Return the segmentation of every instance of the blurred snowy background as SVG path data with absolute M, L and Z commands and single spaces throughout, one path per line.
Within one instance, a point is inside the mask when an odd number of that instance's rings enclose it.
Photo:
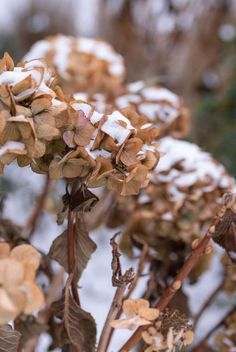
M 107 40 L 124 56 L 128 73 L 127 80 L 152 79 L 162 83 L 184 97 L 187 105 L 192 111 L 193 126 L 190 139 L 210 151 L 235 175 L 236 171 L 236 79 L 236 0 L 230 0 L 49 0 L 0 0 L 0 54 L 7 50 L 15 60 L 20 60 L 34 42 L 48 35 L 60 33 L 100 38 Z M 81 279 L 81 302 L 84 308 L 93 312 L 100 332 L 114 292 L 110 282 L 111 272 L 110 266 L 111 252 L 109 240 L 113 232 L 102 227 L 98 232 L 91 235 L 99 246 Z M 13 166 L 7 168 L 6 176 L 0 179 L 0 191 L 9 192 L 4 214 L 21 224 L 25 222 L 43 185 L 43 176 L 32 174 L 29 168 L 19 169 Z M 55 216 L 44 213 L 35 234 L 33 243 L 46 254 L 52 241 L 62 230 L 55 224 Z M 210 271 L 203 275 L 198 283 L 191 286 L 186 283 L 185 290 L 193 299 L 204 291 L 203 299 L 218 285 L 217 277 L 221 269 L 219 262 L 213 262 Z M 110 351 L 116 352 L 127 334 L 116 334 Z M 212 312 L 208 311 L 208 330 L 221 316 L 214 316 L 214 306 Z M 43 338 L 37 352 L 47 352 L 48 339 Z M 199 324 L 197 335 L 202 337 L 206 332 L 206 326 Z M 143 279 L 134 297 L 143 292 L 146 279 Z M 124 267 L 136 266 L 123 256 L 122 260 Z M 197 300 L 198 306 L 191 307 L 194 314 L 203 302 Z M 63 189 L 58 187 L 55 193 L 58 198 Z M 223 312 L 229 308 L 219 302 Z

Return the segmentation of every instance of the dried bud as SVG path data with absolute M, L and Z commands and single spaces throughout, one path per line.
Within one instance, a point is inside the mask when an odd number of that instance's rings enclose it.
M 200 242 L 200 241 L 198 238 L 196 239 L 192 242 L 191 246 L 193 250 L 197 248 Z
M 178 290 L 179 290 L 182 284 L 180 280 L 176 281 L 172 284 L 173 289 L 177 291 Z

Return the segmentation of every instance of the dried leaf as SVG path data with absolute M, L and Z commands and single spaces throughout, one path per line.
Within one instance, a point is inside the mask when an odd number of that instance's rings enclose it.
M 9 325 L 1 325 L 0 328 L 0 352 L 17 352 L 21 334 L 17 331 L 13 330 Z
M 215 233 L 213 236 L 213 240 L 225 249 L 227 253 L 233 262 L 236 263 L 236 215 L 231 208 L 227 209 L 223 217 L 220 222 L 216 227 Z
M 90 238 L 87 231 L 83 228 L 81 224 L 74 227 L 75 234 L 76 248 L 75 247 L 76 253 L 76 266 L 75 270 L 78 278 L 80 277 L 88 262 L 92 254 L 96 249 L 96 245 Z M 59 262 L 64 268 L 67 273 L 68 271 L 67 245 L 67 231 L 64 231 L 61 235 L 56 238 L 53 242 L 49 252 L 49 256 L 53 259 Z
M 65 288 L 65 292 L 63 297 L 52 305 L 52 310 L 55 311 L 57 317 L 63 321 L 65 329 L 67 333 L 69 341 L 73 349 L 78 352 L 95 352 L 96 334 L 96 325 L 94 320 L 92 316 L 87 312 L 81 309 L 74 300 L 70 293 L 69 287 L 71 282 L 70 277 Z

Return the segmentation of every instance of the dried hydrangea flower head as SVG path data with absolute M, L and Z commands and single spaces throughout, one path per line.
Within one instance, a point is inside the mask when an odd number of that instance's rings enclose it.
M 177 241 L 181 240 L 183 244 L 191 244 L 194 238 L 204 232 L 206 227 L 214 216 L 221 196 L 227 191 L 231 190 L 235 184 L 234 179 L 228 175 L 224 167 L 217 162 L 207 153 L 202 151 L 198 146 L 185 141 L 177 140 L 171 137 L 165 137 L 160 140 L 158 149 L 164 154 L 155 169 L 151 174 L 149 185 L 141 191 L 137 198 L 131 198 L 125 203 L 121 198 L 114 212 L 115 216 L 110 221 L 110 227 L 113 220 L 117 223 L 118 213 L 120 216 L 120 223 L 126 223 L 126 232 L 123 238 L 124 244 L 131 235 L 137 235 L 144 239 L 154 248 L 160 249 L 160 241 L 167 240 Z M 129 210 L 131 216 L 126 216 Z
M 166 309 L 159 317 L 155 324 L 142 333 L 142 337 L 145 342 L 149 347 L 144 352 L 154 352 L 165 351 L 171 352 L 180 351 L 186 346 L 192 343 L 194 338 L 194 334 L 189 324 L 188 320 L 185 316 L 180 314 L 177 310 L 173 311 Z
M 235 352 L 236 340 L 236 311 L 235 311 L 227 317 L 227 318 L 222 326 L 224 326 L 224 327 L 220 329 L 215 337 L 215 343 L 217 346 L 219 351 L 224 352 Z
M 42 60 L 33 60 L 16 67 L 8 54 L 4 54 L 4 58 L 0 60 L 0 173 L 2 174 L 5 165 L 9 164 L 16 158 L 19 165 L 24 166 L 30 164 L 33 159 L 41 158 L 45 154 L 48 143 L 56 139 L 60 138 L 60 131 L 63 119 L 61 119 L 62 114 L 66 112 L 67 106 L 65 102 L 61 101 L 52 87 L 53 79 L 45 64 Z
M 128 299 L 123 302 L 123 306 L 122 307 L 123 311 L 126 316 L 126 319 L 113 320 L 110 325 L 114 328 L 121 329 L 126 329 L 133 330 L 140 326 L 149 325 L 150 325 L 152 321 L 158 318 L 159 314 L 159 310 L 154 308 L 150 308 L 149 306 L 149 302 L 147 300 L 143 299 Z
M 160 137 L 171 136 L 178 138 L 185 136 L 189 130 L 189 115 L 188 111 L 184 105 L 182 99 L 169 90 L 158 85 L 148 86 L 143 81 L 139 81 L 127 85 L 124 92 L 120 96 L 116 98 L 114 105 L 120 108 L 131 106 L 139 113 L 147 117 L 149 121 L 156 125 L 160 130 Z
M 36 285 L 35 280 L 36 270 L 38 269 L 40 262 L 40 254 L 30 245 L 21 245 L 14 247 L 11 251 L 9 244 L 5 242 L 0 242 L 0 319 L 0 324 L 5 324 L 14 319 L 22 313 L 26 314 L 30 314 L 40 309 L 44 302 L 44 297 L 40 288 Z
M 65 177 L 70 178 L 78 177 L 84 180 L 88 187 L 97 187 L 106 186 L 110 189 L 124 196 L 138 193 L 140 188 L 146 185 L 149 171 L 154 168 L 159 159 L 159 154 L 156 148 L 154 141 L 158 134 L 158 130 L 144 119 L 139 116 L 128 111 L 114 111 L 111 115 L 106 115 L 96 112 L 93 106 L 83 101 L 72 101 L 70 114 L 71 122 L 69 126 L 63 134 L 64 141 L 70 150 L 63 156 L 58 156 L 51 164 L 49 170 L 51 177 L 56 179 Z
M 71 94 L 77 91 L 93 92 L 104 91 L 113 91 L 122 83 L 124 76 L 125 70 L 122 56 L 115 52 L 111 45 L 101 40 L 80 37 L 79 38 L 61 35 L 57 35 L 46 38 L 35 43 L 23 59 L 28 60 L 40 58 L 45 58 L 49 66 L 54 68 L 59 80 L 59 82 L 64 91 Z

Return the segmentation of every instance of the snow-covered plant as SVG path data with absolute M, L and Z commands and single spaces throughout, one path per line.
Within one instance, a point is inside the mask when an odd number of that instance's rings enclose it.
M 223 247 L 231 260 L 235 263 L 235 195 L 228 193 L 220 204 L 222 193 L 234 190 L 234 181 L 221 166 L 208 154 L 188 142 L 176 140 L 172 137 L 182 137 L 188 129 L 188 113 L 181 98 L 165 88 L 140 82 L 123 85 L 125 70 L 122 57 L 108 44 L 99 40 L 57 36 L 47 38 L 34 45 L 19 65 L 15 66 L 8 53 L 0 61 L 0 173 L 4 174 L 4 168 L 16 160 L 19 167 L 31 167 L 32 171 L 45 175 L 45 185 L 25 226 L 16 226 L 11 220 L 3 218 L 4 196 L 0 201 L 0 351 L 36 351 L 39 337 L 44 331 L 52 337 L 51 350 L 59 348 L 63 351 L 80 352 L 108 352 L 114 329 L 137 329 L 118 352 L 129 352 L 140 340 L 142 352 L 182 350 L 193 342 L 194 335 L 192 325 L 186 315 L 186 298 L 180 309 L 167 308 L 173 297 L 183 296 L 182 285 L 201 257 L 201 264 L 213 248 L 208 244 L 212 238 Z M 111 251 L 111 284 L 116 290 L 99 339 L 96 338 L 96 324 L 92 315 L 85 311 L 81 302 L 79 280 L 97 246 L 88 234 L 87 228 L 98 215 L 103 220 L 97 222 L 123 226 L 124 233 L 121 237 L 121 245 L 117 242 L 118 232 L 110 239 Z M 56 184 L 56 179 L 65 184 L 65 194 L 61 197 L 62 209 L 56 206 L 57 222 L 64 227 L 62 234 L 55 238 L 47 255 L 40 253 L 31 246 L 40 215 L 48 196 L 51 185 Z M 120 247 L 139 256 L 137 272 L 130 268 L 124 272 L 120 260 Z M 132 294 L 146 270 L 149 279 L 143 297 L 134 299 Z M 225 280 L 219 289 L 228 291 L 234 274 L 225 265 Z M 93 187 L 103 191 L 101 199 L 91 191 Z M 63 90 L 55 85 L 53 69 Z M 61 270 L 55 269 L 54 260 L 61 265 Z
M 102 91 L 111 92 L 117 88 L 122 83 L 125 73 L 125 68 L 122 56 L 114 51 L 111 45 L 101 40 L 92 39 L 83 37 L 76 38 L 68 36 L 58 35 L 49 37 L 43 40 L 36 42 L 25 56 L 24 60 L 30 60 L 39 58 L 45 58 L 49 66 L 53 68 L 57 74 L 59 82 L 65 92 L 74 93 L 78 91 L 87 92 L 97 92 Z

